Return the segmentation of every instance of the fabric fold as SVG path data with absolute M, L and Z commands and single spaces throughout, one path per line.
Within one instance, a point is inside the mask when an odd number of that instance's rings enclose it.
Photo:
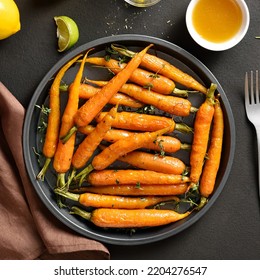
M 22 146 L 22 134 L 25 109 L 4 85 L 0 81 L 0 116 L 1 120 L 0 137 L 0 219 L 1 226 L 0 237 L 0 259 L 110 259 L 109 252 L 105 246 L 97 241 L 86 238 L 76 233 L 64 225 L 55 217 L 51 214 L 39 198 L 34 189 L 27 175 L 23 157 Z

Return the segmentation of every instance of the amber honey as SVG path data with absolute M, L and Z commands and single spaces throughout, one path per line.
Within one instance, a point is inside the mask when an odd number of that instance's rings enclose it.
M 192 15 L 192 19 L 195 30 L 206 40 L 215 43 L 219 43 L 224 42 L 234 37 L 239 30 L 242 24 L 242 13 L 241 9 L 235 0 L 199 0 L 195 7 Z

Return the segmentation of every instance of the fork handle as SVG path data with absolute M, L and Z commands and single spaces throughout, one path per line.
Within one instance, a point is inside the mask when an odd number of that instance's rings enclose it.
M 256 129 L 257 139 L 258 159 L 258 182 L 259 194 L 259 198 L 260 196 L 260 127 L 259 127 L 257 128 Z

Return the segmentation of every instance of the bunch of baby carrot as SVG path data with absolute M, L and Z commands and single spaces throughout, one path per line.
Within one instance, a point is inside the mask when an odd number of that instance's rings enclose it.
M 159 226 L 177 221 L 186 217 L 191 213 L 192 208 L 181 214 L 174 210 L 153 207 L 163 202 L 172 201 L 177 203 L 192 190 L 198 191 L 201 206 L 213 192 L 220 161 L 224 127 L 223 115 L 214 84 L 208 89 L 189 75 L 166 61 L 147 52 L 153 45 L 149 45 L 137 54 L 125 48 L 113 46 L 114 51 L 130 58 L 126 63 L 110 57 L 89 56 L 89 51 L 84 55 L 78 55 L 61 68 L 54 79 L 49 94 L 49 113 L 43 151 L 46 162 L 36 178 L 43 180 L 51 161 L 57 176 L 57 182 L 54 190 L 57 195 L 76 202 L 85 207 L 89 207 L 92 211 L 87 211 L 76 206 L 71 207 L 71 213 L 79 215 L 100 227 L 111 228 L 131 228 Z M 60 87 L 63 77 L 68 69 L 77 62 L 81 64 L 72 84 L 68 88 L 68 100 L 62 114 L 60 102 L 61 98 Z M 97 81 L 86 79 L 82 83 L 86 63 L 109 69 L 114 75 L 109 81 Z M 205 100 L 198 108 L 194 108 L 189 100 L 182 96 L 187 96 L 190 91 L 197 91 L 205 96 Z M 185 144 L 171 135 L 176 130 L 193 134 L 192 144 Z M 194 127 L 192 128 L 182 123 L 175 123 L 173 116 L 185 117 L 194 114 Z M 186 148 L 190 154 L 189 166 L 171 154 Z M 166 115 L 146 114 L 137 111 L 150 104 Z M 127 163 L 128 168 L 115 169 L 111 168 L 115 162 Z M 177 89 L 175 83 L 184 86 L 187 90 Z M 84 136 L 81 142 L 77 143 L 78 135 Z M 124 111 L 125 105 L 132 110 Z

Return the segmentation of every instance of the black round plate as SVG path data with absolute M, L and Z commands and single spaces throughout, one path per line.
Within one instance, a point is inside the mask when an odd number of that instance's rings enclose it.
M 134 245 L 150 243 L 161 240 L 174 235 L 186 229 L 197 221 L 204 215 L 217 199 L 224 187 L 231 169 L 235 148 L 235 126 L 232 112 L 226 95 L 218 81 L 214 76 L 200 61 L 183 49 L 169 42 L 156 38 L 140 35 L 118 35 L 99 39 L 83 45 L 75 49 L 65 56 L 56 64 L 51 69 L 44 77 L 33 95 L 26 113 L 23 134 L 23 149 L 26 167 L 31 181 L 37 193 L 48 209 L 61 221 L 70 228 L 83 235 L 106 243 L 121 245 Z M 126 231 L 116 230 L 107 230 L 99 228 L 77 216 L 71 215 L 66 208 L 60 209 L 57 205 L 53 190 L 56 180 L 54 172 L 49 172 L 43 182 L 35 179 L 40 169 L 38 158 L 35 152 L 40 149 L 41 144 L 41 140 L 38 134 L 37 127 L 39 125 L 40 111 L 35 105 L 41 105 L 48 101 L 48 92 L 53 78 L 57 72 L 67 61 L 91 48 L 95 48 L 90 54 L 104 54 L 104 49 L 113 43 L 120 44 L 137 50 L 146 46 L 151 43 L 155 45 L 149 52 L 156 52 L 158 56 L 171 62 L 184 71 L 190 74 L 208 87 L 212 82 L 217 84 L 224 113 L 225 125 L 223 151 L 220 168 L 217 176 L 215 189 L 206 206 L 199 211 L 195 211 L 185 219 L 169 225 L 138 230 L 133 235 Z M 73 67 L 66 75 L 64 79 L 67 83 L 71 82 L 74 76 L 77 67 Z

